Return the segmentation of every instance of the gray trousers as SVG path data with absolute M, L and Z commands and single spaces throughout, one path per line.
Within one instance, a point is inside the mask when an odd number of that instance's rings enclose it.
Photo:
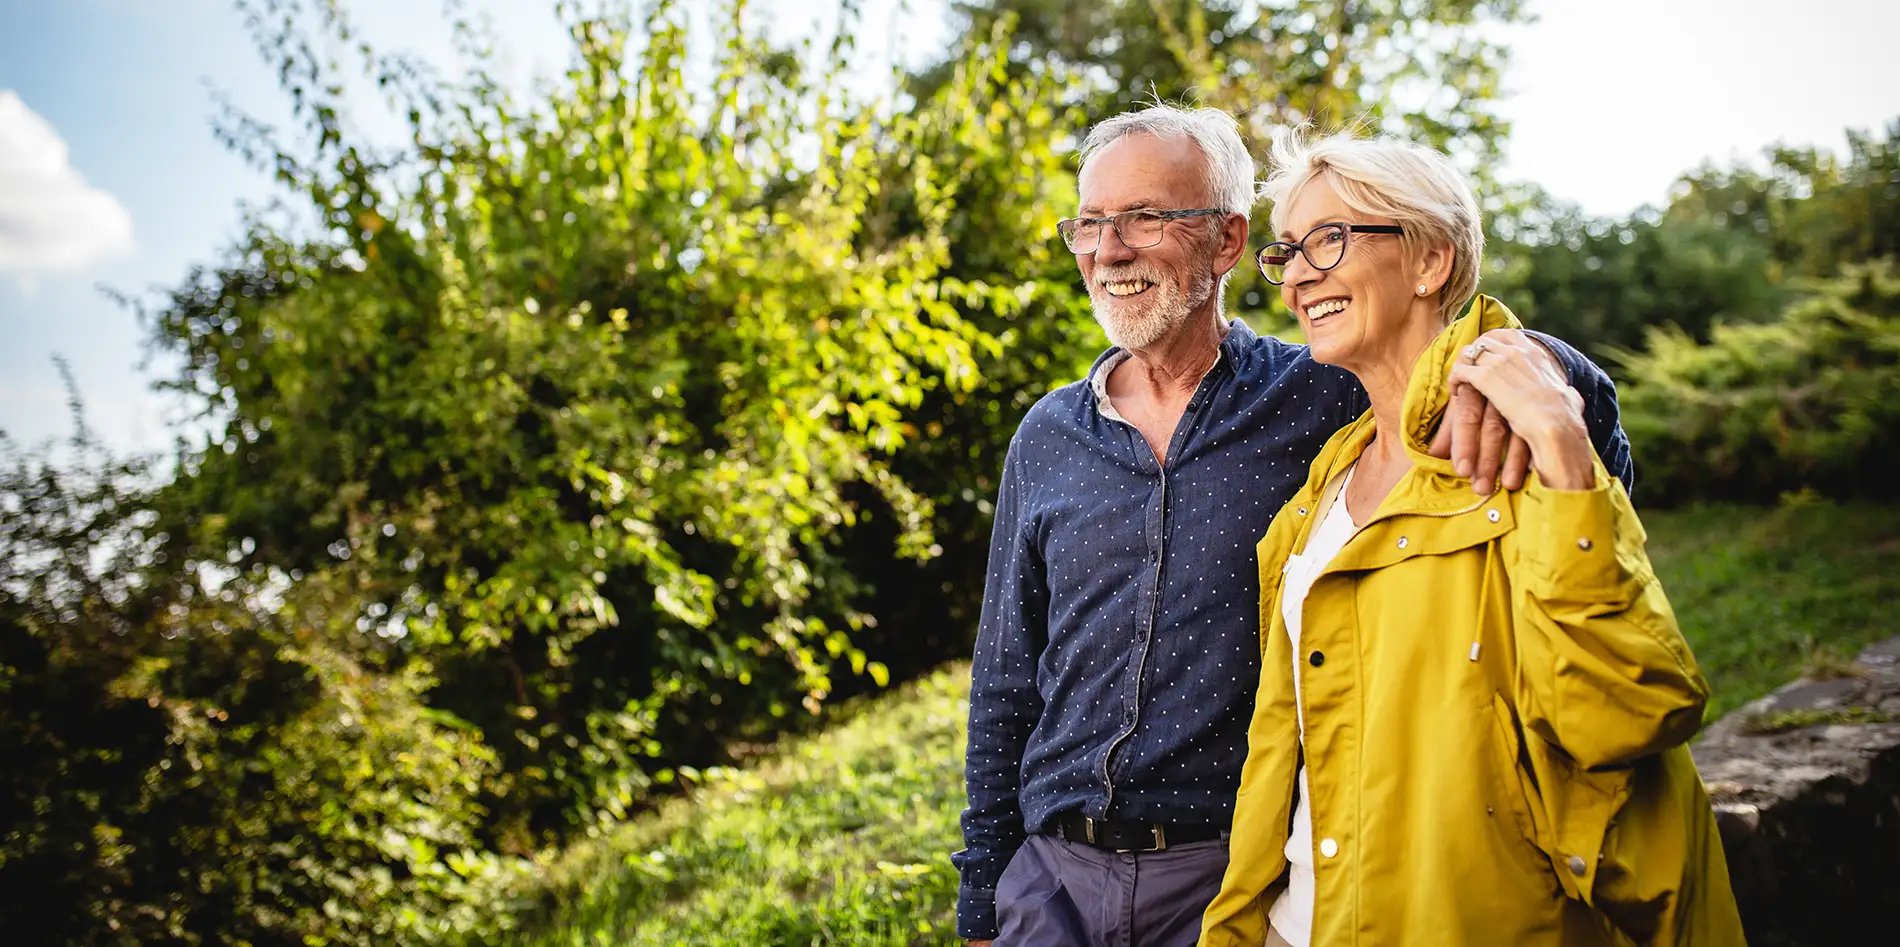
M 994 947 L 1192 947 L 1198 940 L 1203 912 L 1219 890 L 1229 856 L 1226 838 L 1175 846 L 1162 851 L 1135 854 L 1110 852 L 1045 835 L 1030 835 L 1013 857 L 998 881 L 996 899 L 999 934 Z

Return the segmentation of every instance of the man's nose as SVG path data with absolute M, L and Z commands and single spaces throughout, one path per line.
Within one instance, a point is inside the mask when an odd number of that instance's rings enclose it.
M 1136 252 L 1132 250 L 1122 241 L 1118 232 L 1111 226 L 1105 226 L 1100 236 L 1095 259 L 1099 263 L 1114 263 L 1130 261 L 1135 258 Z

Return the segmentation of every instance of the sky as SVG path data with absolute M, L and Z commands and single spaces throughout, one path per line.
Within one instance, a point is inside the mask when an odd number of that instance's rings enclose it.
M 288 120 L 274 77 L 258 57 L 230 0 L 0 0 L 0 429 L 18 444 L 38 444 L 70 434 L 67 397 L 53 358 L 68 361 L 87 406 L 87 421 L 106 443 L 122 451 L 161 451 L 190 426 L 187 402 L 151 390 L 167 365 L 146 355 L 146 327 L 114 294 L 152 302 L 238 238 L 242 205 L 269 201 L 273 184 L 216 141 L 211 121 L 222 99 L 274 125 Z M 1500 31 L 1513 54 L 1502 112 L 1514 124 L 1500 178 L 1533 182 L 1594 214 L 1614 215 L 1665 202 L 1677 176 L 1704 163 L 1751 160 L 1773 142 L 1842 148 L 1846 128 L 1877 129 L 1900 116 L 1900 59 L 1885 49 L 1900 32 L 1900 4 L 1885 0 L 1809 0 L 1797 5 L 1749 0 L 1531 0 L 1537 22 Z M 896 63 L 921 63 L 942 55 L 950 32 L 941 0 L 866 0 L 854 81 L 870 88 Z M 468 1 L 493 15 L 507 53 L 503 77 L 523 86 L 565 63 L 565 39 L 540 2 Z M 440 0 L 349 2 L 364 37 L 450 63 Z M 836 5 L 822 0 L 781 0 L 769 5 L 769 29 L 782 40 L 836 23 Z M 374 134 L 373 112 L 360 120 Z

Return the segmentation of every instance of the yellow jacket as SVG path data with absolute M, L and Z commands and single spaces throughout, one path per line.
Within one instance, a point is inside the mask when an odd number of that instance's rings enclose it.
M 1482 498 L 1424 447 L 1450 397 L 1445 382 L 1460 349 L 1486 330 L 1518 324 L 1502 303 L 1483 296 L 1419 357 L 1402 413 L 1414 466 L 1314 583 L 1306 601 L 1301 660 L 1317 888 L 1312 945 L 1449 945 L 1739 944 L 1744 941 L 1710 805 L 1685 744 L 1698 727 L 1708 690 L 1643 551 L 1644 533 L 1621 484 L 1598 467 L 1595 489 L 1560 492 L 1532 478 L 1521 491 Z M 1278 514 L 1260 545 L 1263 669 L 1233 825 L 1230 867 L 1204 919 L 1203 947 L 1260 947 L 1267 933 L 1267 910 L 1284 886 L 1284 858 L 1302 749 L 1295 713 L 1291 647 L 1279 606 L 1282 567 L 1303 546 L 1333 485 L 1375 433 L 1370 413 L 1332 437 L 1315 461 L 1307 484 Z

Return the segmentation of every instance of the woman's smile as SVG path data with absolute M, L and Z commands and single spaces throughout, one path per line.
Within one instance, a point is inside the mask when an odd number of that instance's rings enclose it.
M 1347 309 L 1349 302 L 1348 297 L 1332 297 L 1307 303 L 1303 309 L 1309 328 L 1338 321 L 1338 315 Z

